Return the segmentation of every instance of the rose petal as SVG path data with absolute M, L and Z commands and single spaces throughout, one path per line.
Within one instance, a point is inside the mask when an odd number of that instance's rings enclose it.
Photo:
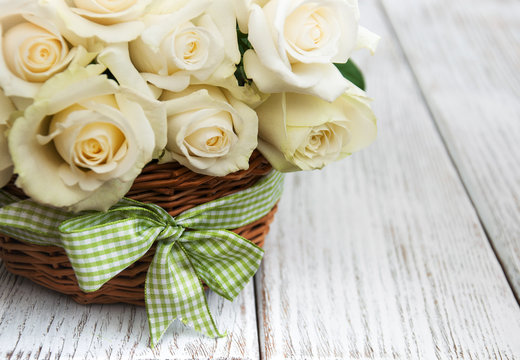
M 12 113 L 15 109 L 9 98 L 7 98 L 0 87 L 0 188 L 1 188 L 8 183 L 13 173 L 13 165 L 11 157 L 8 149 L 7 130 L 7 121 Z
M 376 34 L 363 27 L 360 26 L 357 41 L 356 49 L 360 49 L 365 48 L 370 51 L 372 55 L 375 54 L 378 45 L 381 38 Z
M 146 96 L 155 97 L 143 78 L 134 66 L 131 61 L 128 48 L 128 44 L 124 43 L 108 45 L 104 50 L 100 52 L 96 60 L 107 67 L 117 80 L 120 85 L 134 89 L 139 93 Z
M 123 99 L 124 103 L 131 102 L 138 104 L 144 113 L 145 121 L 141 118 L 136 119 L 136 126 L 140 127 L 149 125 L 153 133 L 153 141 L 150 139 L 145 140 L 148 146 L 152 146 L 152 158 L 157 159 L 162 153 L 167 141 L 166 135 L 167 131 L 166 118 L 166 108 L 165 104 L 152 98 L 144 96 L 130 87 L 122 86 L 120 89 L 120 94 L 124 95 Z M 119 107 L 124 106 L 121 100 L 119 102 Z M 148 130 L 143 129 L 147 134 Z
M 74 3 L 77 7 L 72 8 L 72 12 L 99 24 L 108 25 L 134 20 L 140 17 L 151 0 L 128 1 L 127 4 L 108 2 L 107 1 L 103 7 L 98 1 L 82 0 L 75 0 Z
M 285 144 L 285 139 L 287 138 L 286 115 L 286 93 L 282 93 L 280 94 L 273 94 L 260 106 L 255 109 L 258 115 L 259 131 L 261 138 L 265 140 L 265 142 L 272 144 Z M 285 149 L 279 148 L 279 152 Z
M 6 135 L 7 127 L 0 124 L 0 188 L 1 188 L 8 183 L 12 175 L 13 171 L 13 165 L 10 154 L 9 155 L 8 144 Z
M 366 96 L 360 96 L 356 94 L 356 91 L 347 91 L 347 93 L 338 100 L 343 103 L 344 110 L 348 115 L 349 123 L 350 141 L 343 147 L 342 152 L 345 155 L 361 150 L 371 144 L 377 138 L 377 121 L 375 115 L 370 108 L 368 104 L 368 100 Z
M 282 172 L 288 172 L 301 171 L 301 169 L 293 163 L 289 162 L 286 158 L 281 151 L 268 142 L 260 139 L 258 141 L 258 149 L 274 168 Z
M 241 55 L 238 47 L 236 29 L 235 23 L 236 23 L 235 15 L 233 9 L 233 0 L 221 0 L 217 2 L 213 1 L 207 11 L 207 12 L 211 18 L 215 23 L 216 27 L 222 36 L 224 49 L 227 57 L 229 58 L 231 63 L 236 64 L 240 62 Z
M 69 6 L 65 0 L 40 0 L 40 4 L 47 9 L 49 13 L 54 15 L 54 20 L 59 27 L 61 32 L 65 38 L 74 45 L 81 45 L 90 50 L 97 50 L 104 43 L 110 43 L 127 42 L 133 40 L 139 36 L 145 27 L 143 21 L 126 21 L 130 17 L 135 17 L 143 12 L 150 0 L 140 0 L 137 4 L 140 8 L 134 8 L 131 16 L 124 15 L 116 21 L 124 21 L 116 23 L 115 19 L 111 20 L 112 25 L 106 25 L 94 22 L 76 13 L 71 6 Z
M 333 64 L 308 64 L 298 63 L 292 65 L 292 71 L 286 71 L 282 68 L 278 68 L 282 71 L 275 72 L 264 66 L 254 51 L 248 50 L 244 55 L 244 63 L 246 74 L 253 79 L 258 88 L 263 92 L 268 93 L 291 92 L 314 95 L 328 101 L 333 101 L 347 89 L 349 84 Z
M 76 67 L 72 68 L 70 72 L 58 74 L 44 84 L 35 98 L 35 103 L 44 99 L 52 98 L 54 100 L 48 106 L 46 113 L 53 114 L 58 112 L 76 103 L 78 99 L 82 99 L 111 94 L 117 91 L 117 84 L 103 76 L 94 76 L 102 73 L 106 68 L 101 65 L 93 65 L 86 68 Z M 81 81 L 82 86 L 71 86 Z
M 187 72 L 179 71 L 172 75 L 167 76 L 163 76 L 155 74 L 149 73 L 143 73 L 142 75 L 144 79 L 145 79 L 157 87 L 162 89 L 167 90 L 174 92 L 178 92 L 182 91 L 188 87 L 190 82 L 190 76 Z

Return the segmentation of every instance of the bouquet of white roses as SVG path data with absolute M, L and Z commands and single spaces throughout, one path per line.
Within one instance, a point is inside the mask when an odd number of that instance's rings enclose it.
M 368 145 L 376 136 L 375 118 L 369 107 L 369 100 L 360 88 L 362 79 L 349 59 L 354 50 L 365 46 L 374 51 L 378 37 L 358 25 L 359 12 L 356 0 L 303 1 L 299 0 L 140 0 L 33 0 L 2 2 L 0 20 L 0 186 L 6 185 L 13 172 L 17 175 L 16 185 L 35 201 L 77 211 L 87 209 L 105 210 L 122 198 L 145 165 L 153 159 L 163 162 L 176 161 L 198 173 L 221 176 L 246 168 L 252 151 L 257 147 L 275 168 L 282 171 L 318 169 Z
M 260 219 L 270 212 L 281 194 L 281 175 L 275 171 L 247 190 L 197 206 L 173 218 L 160 207 L 123 198 L 148 163 L 179 163 L 196 173 L 217 177 L 248 169 L 252 153 L 257 148 L 275 169 L 282 172 L 318 169 L 367 146 L 376 138 L 376 120 L 364 90 L 363 75 L 349 59 L 353 51 L 364 47 L 374 52 L 379 38 L 359 25 L 358 0 L 0 0 L 0 189 L 12 181 L 29 199 L 21 200 L 8 191 L 0 190 L 0 233 L 34 245 L 63 247 L 75 272 L 81 291 L 94 291 L 146 254 L 156 244 L 155 255 L 147 271 L 145 292 L 152 342 L 156 342 L 175 317 L 211 336 L 219 335 L 206 303 L 201 281 L 229 300 L 235 297 L 255 272 L 261 260 L 262 250 L 230 231 Z

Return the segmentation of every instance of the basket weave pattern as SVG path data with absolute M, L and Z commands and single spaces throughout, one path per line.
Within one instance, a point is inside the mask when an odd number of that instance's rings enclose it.
M 79 287 L 73 269 L 63 248 L 52 246 L 42 246 L 25 243 L 0 234 L 0 255 L 6 267 L 11 273 L 23 276 L 39 284 L 70 296 L 78 303 L 127 303 L 144 306 L 144 285 L 147 271 L 155 252 L 155 247 L 151 248 L 143 257 L 94 292 L 84 293 Z M 213 177 L 195 173 L 177 163 L 157 164 L 150 164 L 145 167 L 132 186 L 126 197 L 145 203 L 153 203 L 165 209 L 171 216 L 175 216 L 193 207 L 225 196 L 252 186 L 272 169 L 267 160 L 255 151 L 251 157 L 249 169 L 237 172 L 224 177 Z M 255 222 L 242 227 L 233 231 L 261 247 L 276 212 L 276 205 L 267 215 Z M 3 189 L 21 197 L 26 197 L 12 182 Z

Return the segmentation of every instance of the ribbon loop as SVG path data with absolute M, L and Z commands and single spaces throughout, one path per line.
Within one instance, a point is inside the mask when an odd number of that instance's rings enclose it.
M 237 296 L 255 273 L 261 262 L 264 252 L 264 250 L 258 247 L 246 239 L 232 232 L 224 230 L 200 230 L 186 232 L 179 241 L 188 255 L 199 277 L 214 291 L 225 298 L 231 300 Z
M 165 229 L 171 230 L 156 213 L 144 207 L 136 206 L 136 204 L 122 201 L 105 213 L 99 212 L 89 212 L 69 219 L 63 222 L 59 227 L 62 244 L 69 258 L 76 275 L 80 288 L 84 291 L 89 292 L 98 290 L 101 286 L 144 255 L 148 251 L 155 241 Z

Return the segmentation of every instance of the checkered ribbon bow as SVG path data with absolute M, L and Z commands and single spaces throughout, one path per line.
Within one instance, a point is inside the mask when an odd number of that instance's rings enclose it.
M 240 227 L 259 219 L 268 213 L 282 195 L 283 176 L 275 170 L 252 187 L 222 198 L 197 206 L 173 218 L 159 206 L 123 199 L 107 212 L 87 212 L 72 214 L 60 209 L 38 204 L 31 200 L 20 200 L 5 192 L 0 191 L 0 232 L 21 240 L 40 245 L 54 245 L 64 248 L 74 269 L 80 288 L 87 292 L 94 291 L 145 254 L 156 243 L 155 255 L 147 274 L 145 286 L 145 298 L 150 330 L 151 344 L 155 345 L 172 322 L 177 319 L 211 337 L 222 336 L 218 330 L 209 310 L 201 280 L 218 294 L 229 300 L 235 298 L 256 272 L 263 256 L 263 250 L 244 238 L 227 230 Z

